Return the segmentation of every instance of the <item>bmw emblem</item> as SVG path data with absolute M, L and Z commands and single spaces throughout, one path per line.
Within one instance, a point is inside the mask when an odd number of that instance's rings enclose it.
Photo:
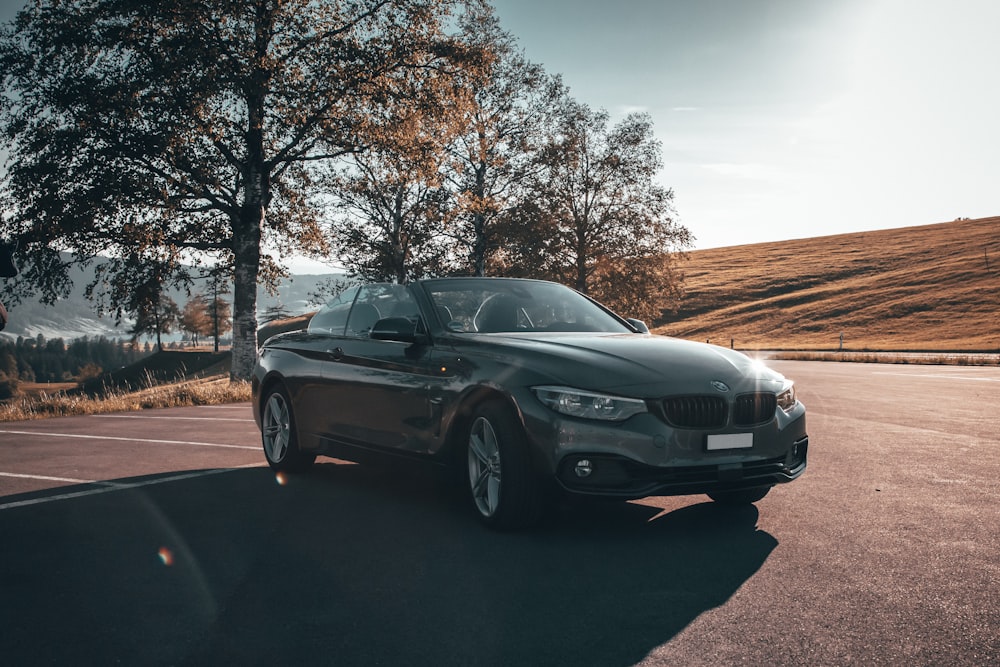
M 711 381 L 711 386 L 720 392 L 726 392 L 730 391 L 730 387 L 723 382 L 719 381 Z

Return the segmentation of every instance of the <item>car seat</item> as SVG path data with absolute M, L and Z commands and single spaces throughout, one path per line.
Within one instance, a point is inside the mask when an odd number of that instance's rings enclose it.
M 353 308 L 350 314 L 347 326 L 348 335 L 359 335 L 369 333 L 373 326 L 381 317 L 379 310 L 375 305 L 368 303 L 356 303 Z
M 517 318 L 517 305 L 514 299 L 508 295 L 498 294 L 486 300 L 480 307 L 474 319 L 476 330 L 483 333 L 512 331 L 516 330 Z

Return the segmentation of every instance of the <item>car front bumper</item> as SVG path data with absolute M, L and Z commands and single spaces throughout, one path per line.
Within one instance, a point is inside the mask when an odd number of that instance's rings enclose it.
M 564 417 L 525 397 L 520 406 L 526 433 L 545 475 L 553 477 L 562 488 L 573 494 L 630 499 L 656 495 L 682 495 L 730 491 L 787 483 L 801 476 L 806 469 L 809 439 L 806 430 L 805 407 L 800 403 L 787 413 L 779 409 L 769 422 L 746 428 L 728 427 L 714 430 L 673 428 L 652 413 L 637 415 L 621 423 L 601 422 Z M 709 436 L 737 435 L 753 445 L 730 449 L 711 449 Z
M 745 489 L 790 482 L 805 472 L 807 461 L 808 436 L 796 442 L 788 454 L 768 459 L 754 459 L 725 463 L 706 463 L 699 465 L 651 466 L 620 455 L 596 454 L 574 454 L 563 457 L 554 476 L 566 491 L 579 494 L 627 498 L 638 498 L 657 495 L 685 495 Z

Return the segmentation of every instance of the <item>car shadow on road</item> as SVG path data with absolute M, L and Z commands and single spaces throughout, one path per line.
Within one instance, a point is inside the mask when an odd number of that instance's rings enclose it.
M 17 664 L 78 663 L 82 654 L 95 664 L 512 665 L 632 665 L 677 634 L 702 613 L 726 602 L 763 564 L 778 542 L 758 527 L 755 508 L 727 512 L 696 500 L 671 512 L 631 503 L 581 504 L 562 509 L 536 531 L 497 534 L 480 526 L 448 483 L 421 471 L 326 463 L 306 475 L 278 478 L 266 468 L 251 468 L 0 511 L 0 588 L 6 592 L 0 604 L 0 652 Z

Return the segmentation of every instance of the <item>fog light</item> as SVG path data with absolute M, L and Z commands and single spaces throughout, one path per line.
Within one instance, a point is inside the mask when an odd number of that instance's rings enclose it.
M 805 437 L 802 440 L 798 441 L 794 444 L 793 453 L 794 458 L 798 461 L 804 460 L 807 457 L 808 441 Z
M 586 459 L 581 459 L 576 464 L 574 470 L 577 477 L 582 478 L 587 478 L 592 474 L 593 470 L 590 460 Z

